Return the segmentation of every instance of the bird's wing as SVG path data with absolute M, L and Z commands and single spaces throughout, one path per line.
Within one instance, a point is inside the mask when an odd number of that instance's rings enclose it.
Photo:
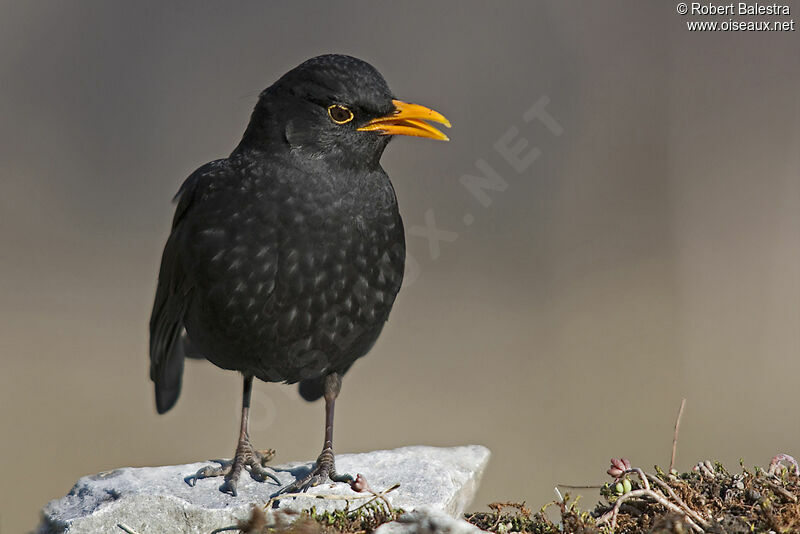
M 156 406 L 159 413 L 167 412 L 175 403 L 180 393 L 185 351 L 185 343 L 181 343 L 181 336 L 185 335 L 183 322 L 192 289 L 192 285 L 185 272 L 183 262 L 179 252 L 180 231 L 187 214 L 195 200 L 204 178 L 210 173 L 218 170 L 224 160 L 219 160 L 204 165 L 189 176 L 175 197 L 178 201 L 170 235 L 164 248 L 150 323 L 150 376 L 155 384 Z

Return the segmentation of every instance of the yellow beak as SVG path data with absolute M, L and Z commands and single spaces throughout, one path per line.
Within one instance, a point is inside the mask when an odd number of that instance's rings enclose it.
M 444 116 L 433 110 L 420 105 L 408 103 L 393 99 L 395 110 L 389 115 L 374 119 L 358 129 L 358 131 L 376 131 L 383 135 L 404 135 L 422 137 L 445 141 L 450 140 L 447 136 L 436 128 L 430 125 L 426 121 L 436 122 L 450 128 L 451 124 Z

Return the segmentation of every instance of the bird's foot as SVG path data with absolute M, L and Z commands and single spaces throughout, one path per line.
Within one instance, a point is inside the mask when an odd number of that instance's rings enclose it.
M 355 479 L 351 476 L 347 474 L 340 474 L 336 473 L 334 455 L 332 448 L 325 448 L 318 458 L 313 469 L 308 475 L 281 489 L 279 493 L 283 494 L 305 492 L 310 488 L 329 481 L 336 482 L 343 482 L 347 483 L 356 491 L 362 491 L 361 486 L 365 484 L 363 476 L 359 474 Z
M 219 466 L 208 466 L 199 470 L 193 475 L 186 477 L 185 481 L 191 486 L 195 485 L 197 480 L 211 477 L 224 476 L 226 481 L 220 486 L 220 491 L 236 496 L 238 483 L 242 469 L 247 469 L 254 479 L 262 482 L 270 479 L 280 485 L 279 479 L 273 472 L 266 468 L 266 464 L 274 457 L 275 453 L 274 449 L 266 449 L 262 451 L 255 450 L 246 438 L 239 441 L 234 459 L 221 461 Z

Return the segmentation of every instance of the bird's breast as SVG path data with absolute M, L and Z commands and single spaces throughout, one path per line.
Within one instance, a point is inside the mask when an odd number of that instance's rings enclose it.
M 307 352 L 317 347 L 345 358 L 351 346 L 365 343 L 360 334 L 372 331 L 386 320 L 402 281 L 405 253 L 402 223 L 392 191 L 339 191 L 329 185 L 302 187 L 295 183 L 272 183 L 270 187 L 253 190 L 241 189 L 231 192 L 226 200 L 207 206 L 204 215 L 194 221 L 190 239 L 194 254 L 189 266 L 198 283 L 192 306 L 193 330 L 191 336 L 202 335 L 210 346 L 206 352 L 248 352 L 262 358 L 296 350 Z

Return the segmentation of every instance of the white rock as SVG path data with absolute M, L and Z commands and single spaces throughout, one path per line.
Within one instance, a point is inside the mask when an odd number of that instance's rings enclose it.
M 462 519 L 454 518 L 438 509 L 427 507 L 419 507 L 415 511 L 401 515 L 397 521 L 384 524 L 374 531 L 375 534 L 486 534 L 484 531 Z
M 183 480 L 210 462 L 173 466 L 134 468 L 124 468 L 81 478 L 66 497 L 51 502 L 44 507 L 42 521 L 37 532 L 41 534 L 68 532 L 72 534 L 95 532 L 124 533 L 118 525 L 122 524 L 140 534 L 169 533 L 207 533 L 217 528 L 233 525 L 249 516 L 252 504 L 264 504 L 283 486 L 306 474 L 311 469 L 312 463 L 293 463 L 273 467 L 282 484 L 254 481 L 246 471 L 241 475 L 237 498 L 220 492 L 221 477 L 199 480 L 194 488 Z M 475 445 L 449 448 L 419 446 L 357 454 L 337 455 L 337 471 L 354 474 L 362 473 L 375 491 L 382 491 L 396 484 L 400 487 L 386 495 L 393 507 L 412 510 L 425 506 L 427 510 L 437 510 L 454 517 L 460 516 L 475 494 L 490 454 L 485 447 Z M 319 494 L 357 496 L 346 484 L 329 484 L 312 488 L 306 497 L 280 500 L 280 509 L 290 511 L 315 507 L 319 510 L 345 507 L 345 501 L 314 498 Z

